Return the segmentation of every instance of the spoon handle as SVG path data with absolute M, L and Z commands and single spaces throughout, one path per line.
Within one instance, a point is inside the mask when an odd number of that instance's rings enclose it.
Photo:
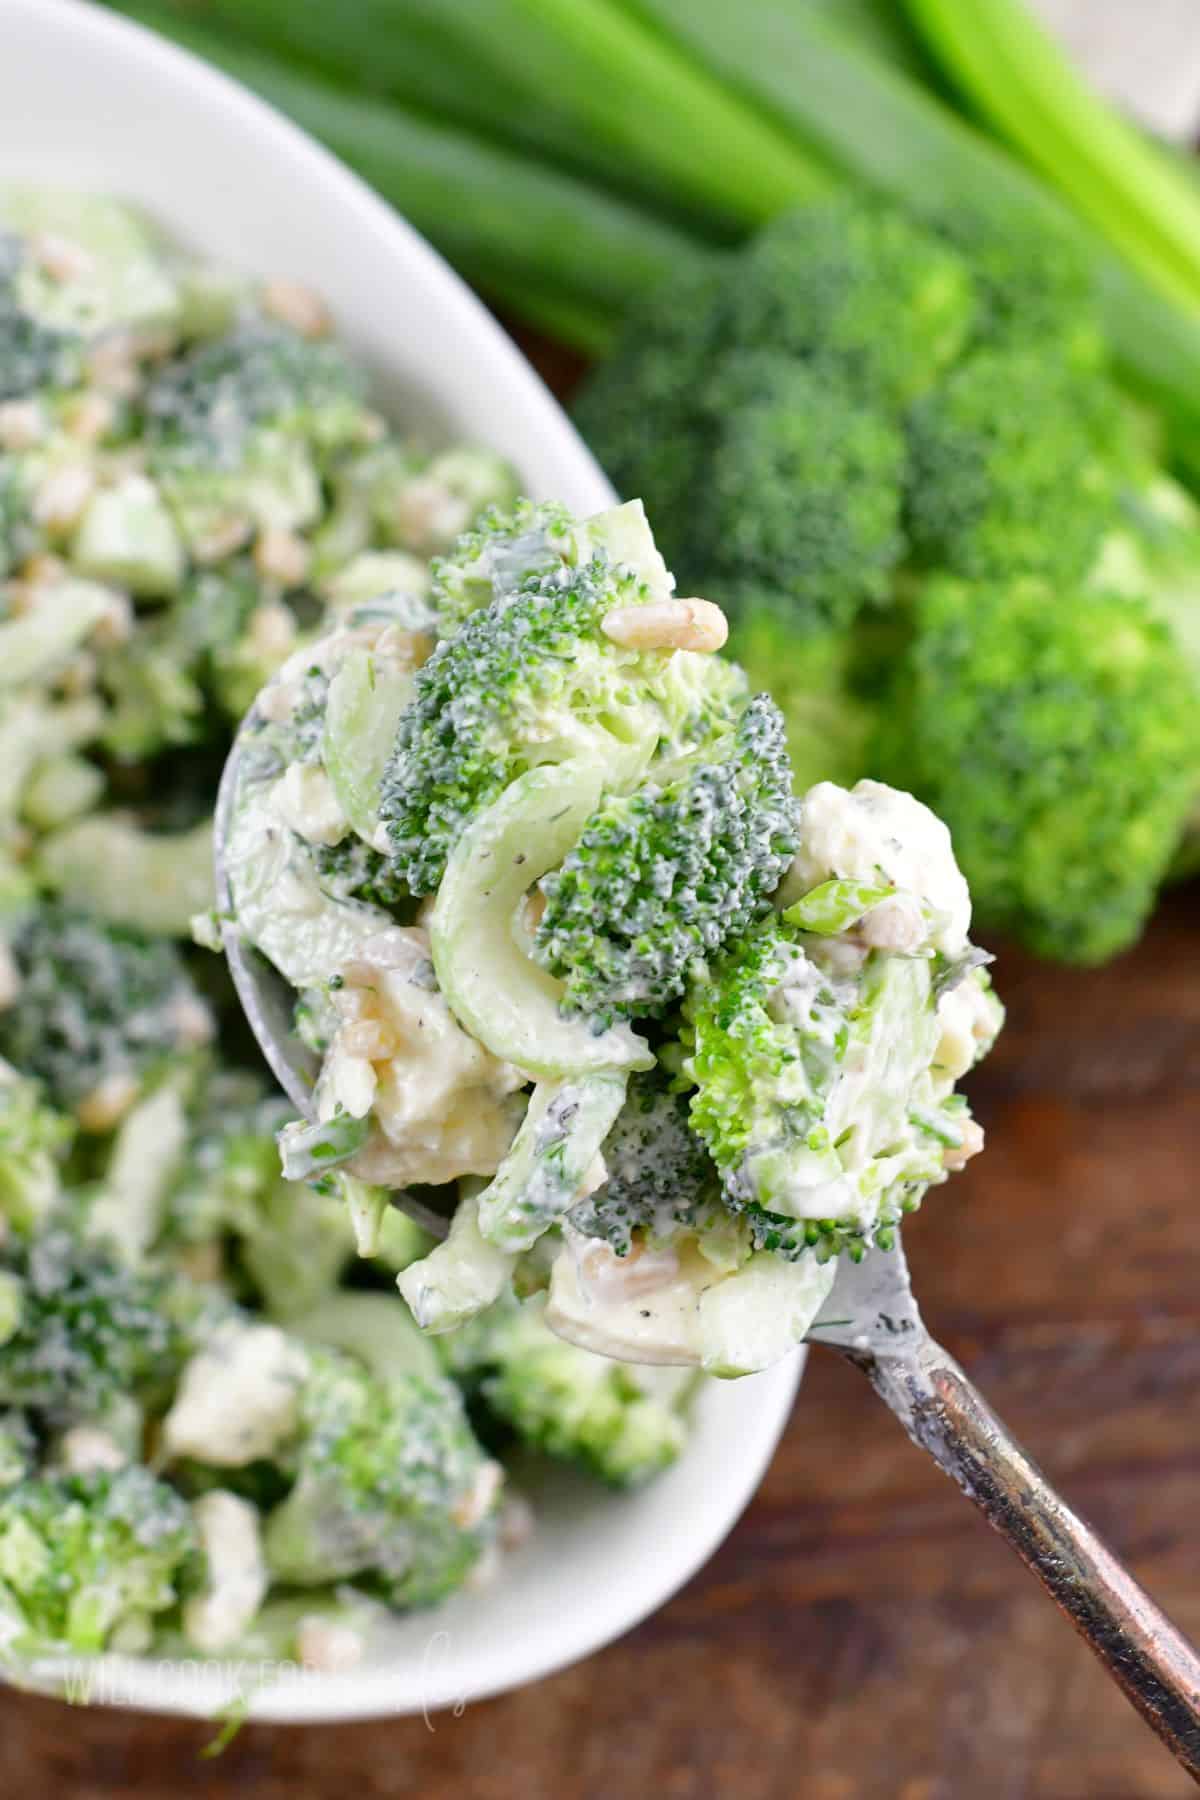
M 880 1396 L 901 1421 L 910 1436 L 957 1483 L 1039 1579 L 1137 1709 L 1196 1782 L 1200 1784 L 1200 1656 L 1096 1534 L 1057 1494 L 953 1359 L 923 1330 L 895 1354 L 845 1352 L 864 1368 Z

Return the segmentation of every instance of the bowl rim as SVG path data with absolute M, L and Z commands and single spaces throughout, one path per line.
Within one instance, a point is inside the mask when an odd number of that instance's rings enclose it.
M 214 1679 L 197 1679 L 197 1665 L 109 1654 L 91 1664 L 87 1689 L 100 1703 L 165 1714 L 210 1716 L 243 1699 L 247 1718 L 280 1723 L 322 1723 L 435 1712 L 497 1695 L 562 1670 L 607 1645 L 656 1611 L 702 1567 L 740 1518 L 759 1486 L 789 1416 L 806 1358 L 803 1349 L 739 1387 L 737 1456 L 728 1456 L 720 1506 L 707 1505 L 656 1551 L 651 1578 L 639 1587 L 617 1577 L 582 1608 L 564 1607 L 554 1628 L 534 1634 L 495 1670 L 467 1685 L 453 1667 L 432 1670 L 420 1697 L 399 1705 L 387 1694 L 391 1674 L 385 1660 L 348 1674 L 284 1679 L 246 1693 L 240 1676 L 218 1658 Z M 81 0 L 2 0 L 0 32 L 17 53 L 70 61 L 120 56 L 155 90 L 157 105 L 168 105 L 172 89 L 215 117 L 235 118 L 292 168 L 297 188 L 316 187 L 330 204 L 344 208 L 365 235 L 382 241 L 432 289 L 449 332 L 468 334 L 521 408 L 523 430 L 563 460 L 565 480 L 579 507 L 612 504 L 613 489 L 554 397 L 480 299 L 405 219 L 306 132 L 230 77 L 136 23 Z M 40 1664 L 23 1683 L 42 1692 L 70 1694 L 73 1666 L 58 1660 Z M 430 1613 L 431 1643 L 438 1637 L 437 1610 Z M 103 169 L 89 185 L 103 191 Z M 689 1469 L 686 1449 L 675 1471 Z

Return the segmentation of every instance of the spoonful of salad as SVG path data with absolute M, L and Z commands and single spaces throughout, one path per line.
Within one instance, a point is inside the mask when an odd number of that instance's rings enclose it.
M 728 1378 L 764 1369 L 810 1335 L 862 1365 L 904 1423 L 1012 1539 L 1182 1760 L 1200 1769 L 1200 1664 L 1134 1584 L 1049 1491 L 919 1321 L 898 1239 L 899 1220 L 983 1146 L 957 1082 L 992 1045 L 1004 1017 L 970 930 L 970 899 L 945 826 L 914 797 L 867 780 L 848 791 L 825 781 L 796 799 L 781 713 L 722 652 L 726 620 L 711 601 L 678 597 L 637 501 L 584 520 L 528 502 L 489 517 L 434 566 L 428 590 L 376 597 L 299 650 L 257 698 L 226 768 L 216 820 L 220 935 L 249 1020 L 299 1116 L 279 1138 L 285 1174 L 340 1191 L 368 1255 L 390 1205 L 399 1204 L 443 1239 L 398 1278 L 402 1296 L 425 1331 L 451 1331 L 509 1290 L 547 1290 L 546 1321 L 564 1338 L 625 1361 L 691 1365 Z

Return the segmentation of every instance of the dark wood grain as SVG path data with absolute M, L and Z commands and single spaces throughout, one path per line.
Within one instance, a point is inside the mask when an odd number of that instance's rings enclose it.
M 710 1800 L 1173 1800 L 1196 1791 L 1142 1726 L 1020 1565 L 881 1408 L 861 1376 L 830 1354 L 815 1352 L 784 1442 L 755 1502 L 720 1552 L 673 1602 L 616 1646 L 537 1687 L 444 1718 L 333 1728 L 247 1728 L 218 1762 L 200 1760 L 211 1726 L 84 1711 L 9 1692 L 0 1694 L 0 1800 L 394 1800 L 411 1795 L 427 1800 Z M 1185 1630 L 1200 1639 L 1200 889 L 1174 894 L 1138 950 L 1099 973 L 1055 971 L 1004 952 L 997 977 L 1011 1011 L 1008 1031 L 973 1087 L 989 1150 L 914 1220 L 905 1237 L 929 1322 L 1059 1485 L 1105 1534 Z M 543 351 L 542 368 L 560 388 L 574 368 Z

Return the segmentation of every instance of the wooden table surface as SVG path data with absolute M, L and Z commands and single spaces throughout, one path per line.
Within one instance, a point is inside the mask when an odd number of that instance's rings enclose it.
M 449 1716 L 331 1728 L 246 1727 L 219 1760 L 202 1759 L 212 1726 L 74 1708 L 14 1692 L 0 1692 L 0 1800 L 585 1800 L 1127 1800 L 1167 1800 L 1196 1791 L 1122 1700 L 1031 1578 L 884 1411 L 861 1376 L 830 1353 L 813 1354 L 790 1426 L 758 1496 L 727 1542 L 681 1595 L 617 1645 L 536 1687 Z M 926 1317 L 1074 1504 L 1100 1528 L 1185 1630 L 1200 1640 L 1200 1189 L 1200 887 L 1174 894 L 1138 950 L 1099 973 L 1057 971 L 1005 950 L 996 973 L 1010 1024 L 972 1090 L 989 1148 L 905 1230 Z M 535 358 L 560 390 L 574 372 L 568 361 L 534 345 Z

